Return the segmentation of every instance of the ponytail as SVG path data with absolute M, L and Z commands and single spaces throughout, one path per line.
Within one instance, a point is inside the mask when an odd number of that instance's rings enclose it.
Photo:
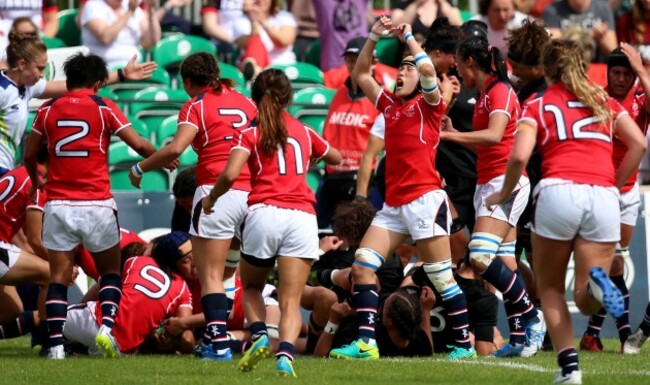
M 283 114 L 283 110 L 289 103 L 291 99 L 292 91 L 289 79 L 282 71 L 275 69 L 268 69 L 260 73 L 256 78 L 252 87 L 251 94 L 253 101 L 258 105 L 258 110 L 257 121 L 260 132 L 259 141 L 260 146 L 265 155 L 270 156 L 276 151 L 279 145 L 282 149 L 286 146 L 288 135 L 286 124 Z

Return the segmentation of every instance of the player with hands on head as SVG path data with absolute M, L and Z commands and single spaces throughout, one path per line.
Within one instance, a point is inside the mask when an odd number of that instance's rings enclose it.
M 118 107 L 110 100 L 97 96 L 96 92 L 109 78 L 104 59 L 94 55 L 86 56 L 80 53 L 69 58 L 64 65 L 68 92 L 43 104 L 37 113 L 32 131 L 28 137 L 24 160 L 32 185 L 32 191 L 45 189 L 47 199 L 44 209 L 42 244 L 48 251 L 51 277 L 48 289 L 46 307 L 50 337 L 49 358 L 54 359 L 65 359 L 63 347 L 63 331 L 67 310 L 67 285 L 73 273 L 75 249 L 81 244 L 92 254 L 101 277 L 99 297 L 103 321 L 96 338 L 97 345 L 110 357 L 118 356 L 119 349 L 111 333 L 121 298 L 120 231 L 117 220 L 116 205 L 111 193 L 107 158 L 110 135 L 115 134 L 140 155 L 146 157 L 156 152 L 153 145 L 138 135 Z M 48 176 L 45 184 L 37 170 L 37 155 L 46 141 L 49 154 Z
M 440 122 L 446 107 L 441 95 L 435 69 L 430 59 L 415 40 L 407 23 L 395 27 L 389 18 L 381 17 L 373 26 L 369 37 L 360 54 L 352 75 L 367 96 L 386 117 L 386 202 L 382 210 L 378 212 L 355 254 L 356 259 L 352 267 L 353 287 L 353 300 L 359 323 L 359 338 L 351 344 L 331 351 L 330 357 L 349 359 L 378 359 L 379 353 L 375 337 L 375 320 L 379 300 L 375 280 L 375 272 L 395 250 L 410 236 L 416 241 L 417 253 L 423 261 L 428 278 L 443 297 L 443 305 L 452 315 L 456 343 L 449 357 L 453 359 L 476 357 L 476 351 L 470 346 L 466 300 L 452 275 L 449 237 L 451 218 L 446 193 L 442 190 L 440 177 L 435 168 L 436 147 L 439 141 Z M 400 64 L 394 93 L 384 91 L 374 80 L 370 70 L 373 51 L 379 38 L 386 31 L 392 33 L 407 44 L 412 54 L 404 58 Z
M 294 347 L 302 321 L 300 313 L 300 300 L 313 261 L 318 258 L 318 230 L 314 207 L 315 199 L 306 182 L 306 174 L 311 158 L 322 158 L 327 164 L 339 164 L 342 155 L 311 129 L 290 116 L 284 109 L 291 102 L 292 90 L 290 81 L 282 71 L 269 68 L 258 75 L 252 86 L 252 98 L 258 107 L 258 115 L 248 128 L 241 131 L 236 145 L 231 149 L 227 164 L 219 175 L 213 188 L 202 202 L 204 212 L 210 215 L 231 188 L 246 165 L 251 171 L 251 192 L 248 198 L 249 211 L 246 216 L 242 238 L 240 272 L 244 293 L 244 311 L 250 327 L 253 342 L 237 365 L 243 371 L 253 370 L 259 361 L 270 354 L 268 334 L 265 322 L 265 310 L 262 294 L 268 275 L 277 260 L 279 276 L 278 292 L 281 315 L 279 326 L 280 343 L 276 356 L 277 362 L 276 371 L 280 376 L 297 377 L 292 365 L 295 352 Z
M 202 304 L 206 327 L 201 347 L 202 358 L 213 360 L 232 360 L 232 354 L 229 348 L 226 325 L 229 310 L 234 300 L 235 270 L 239 261 L 239 253 L 230 251 L 232 237 L 241 238 L 240 228 L 247 211 L 246 203 L 251 186 L 249 169 L 245 164 L 232 187 L 219 201 L 213 214 L 202 213 L 201 199 L 209 195 L 217 176 L 225 169 L 232 145 L 238 131 L 248 126 L 257 113 L 256 107 L 248 98 L 232 90 L 233 83 L 229 80 L 220 78 L 220 71 L 215 57 L 206 53 L 196 53 L 186 58 L 181 65 L 180 71 L 185 91 L 193 98 L 184 105 L 179 115 L 178 129 L 171 142 L 149 158 L 133 166 L 129 175 L 132 185 L 139 187 L 142 176 L 145 172 L 161 167 L 177 158 L 191 145 L 198 155 L 196 174 L 198 185 L 194 195 L 191 228 L 194 259 L 201 284 Z
M 533 260 L 539 297 L 561 370 L 556 373 L 554 383 L 581 384 L 582 378 L 574 345 L 572 323 L 565 296 L 565 276 L 571 253 L 575 261 L 574 300 L 581 313 L 590 315 L 596 313 L 602 306 L 616 318 L 624 312 L 624 301 L 620 292 L 607 275 L 614 256 L 616 242 L 620 241 L 620 209 L 618 188 L 622 187 L 638 166 L 647 146 L 644 136 L 634 121 L 621 105 L 588 80 L 577 46 L 573 41 L 553 40 L 544 47 L 541 60 L 549 86 L 545 93 L 528 103 L 517 126 L 516 137 L 501 189 L 485 199 L 488 209 L 507 201 L 516 187 L 534 147 L 538 146 L 542 156 L 542 178 L 534 193 L 536 203 L 533 215 L 532 242 L 537 257 Z M 614 134 L 628 149 L 616 171 L 612 161 L 612 138 Z

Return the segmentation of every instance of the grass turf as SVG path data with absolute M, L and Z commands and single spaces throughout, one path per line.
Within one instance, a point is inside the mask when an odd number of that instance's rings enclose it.
M 529 359 L 513 359 L 501 360 L 488 358 L 459 362 L 449 362 L 442 356 L 413 359 L 386 359 L 368 362 L 315 359 L 299 357 L 294 366 L 299 379 L 278 378 L 274 373 L 275 361 L 271 359 L 262 362 L 254 372 L 241 373 L 236 370 L 236 361 L 227 363 L 201 361 L 191 356 L 131 356 L 112 360 L 93 357 L 74 357 L 61 361 L 51 361 L 38 357 L 37 350 L 30 350 L 28 337 L 6 341 L 0 341 L 0 383 L 13 384 L 84 384 L 219 384 L 238 385 L 275 384 L 286 381 L 313 385 L 420 384 L 460 384 L 464 385 L 519 384 L 531 385 L 540 384 L 550 385 L 557 366 L 554 352 L 543 352 Z M 639 356 L 623 356 L 618 353 L 619 343 L 614 340 L 605 340 L 605 353 L 580 353 L 580 367 L 583 372 L 583 384 L 641 385 L 650 384 L 650 350 L 646 347 Z

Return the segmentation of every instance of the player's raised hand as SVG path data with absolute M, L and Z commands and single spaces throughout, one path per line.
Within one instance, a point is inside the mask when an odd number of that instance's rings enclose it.
M 620 44 L 621 51 L 628 59 L 630 63 L 631 68 L 635 74 L 639 75 L 643 73 L 645 69 L 643 65 L 643 61 L 639 52 L 631 45 L 624 42 Z
M 130 81 L 136 81 L 148 78 L 155 72 L 157 68 L 157 64 L 151 61 L 143 63 L 135 63 L 138 55 L 134 55 L 123 70 L 126 79 Z
M 378 36 L 386 36 L 390 34 L 393 29 L 393 24 L 391 19 L 383 15 L 375 22 L 371 29 L 371 32 Z
M 392 33 L 394 36 L 398 38 L 401 42 L 405 42 L 405 37 L 407 34 L 412 32 L 412 28 L 410 24 L 406 23 L 403 23 L 393 28 Z

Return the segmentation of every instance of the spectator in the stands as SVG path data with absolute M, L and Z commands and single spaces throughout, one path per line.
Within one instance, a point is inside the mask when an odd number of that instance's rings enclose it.
M 294 46 L 294 51 L 298 57 L 298 61 L 306 61 L 308 50 L 310 45 L 319 38 L 319 33 L 314 9 L 311 0 L 288 0 L 287 8 L 295 17 L 298 27 L 298 34 Z
M 311 0 L 315 13 L 320 36 L 327 37 L 321 40 L 321 70 L 325 72 L 331 69 L 344 65 L 344 60 L 341 55 L 348 41 L 357 36 L 366 36 L 368 32 L 368 18 L 366 13 L 369 7 L 370 0 Z
M 272 64 L 292 64 L 296 62 L 296 56 L 293 51 L 293 47 L 297 34 L 297 23 L 292 14 L 282 9 L 280 0 L 254 0 L 244 3 L 244 15 L 237 20 L 234 27 L 234 38 L 238 47 L 244 50 L 240 64 L 242 71 L 247 79 L 251 79 L 263 69 Z
M 80 19 L 82 44 L 88 47 L 91 53 L 101 56 L 106 62 L 109 68 L 125 65 L 136 54 L 141 61 L 140 45 L 145 49 L 150 49 L 160 40 L 161 36 L 160 24 L 156 15 L 155 0 L 144 0 L 145 11 L 138 6 L 139 0 L 129 0 L 127 4 L 121 0 L 89 0 L 84 5 Z
M 331 103 L 324 125 L 323 136 L 332 146 L 340 150 L 343 158 L 341 164 L 325 167 L 326 174 L 317 194 L 318 208 L 317 216 L 319 228 L 324 228 L 328 227 L 338 204 L 344 201 L 349 201 L 355 198 L 357 174 L 362 156 L 369 140 L 370 130 L 378 113 L 372 100 L 368 99 L 353 79 L 349 75 L 345 84 L 338 89 Z M 349 41 L 343 53 L 348 71 L 351 73 L 367 38 L 358 37 Z
M 636 0 L 632 9 L 628 11 L 619 17 L 616 22 L 616 33 L 619 42 L 626 42 L 636 47 L 641 54 L 643 60 L 646 65 L 650 64 L 650 0 Z
M 2 0 L 0 3 L 0 38 L 6 38 L 13 23 L 17 19 L 21 17 L 26 17 L 30 18 L 44 36 L 55 37 L 59 27 L 59 21 L 57 15 L 58 9 L 57 0 Z
M 498 48 L 503 55 L 507 55 L 508 47 L 505 40 L 509 30 L 518 28 L 522 26 L 523 21 L 527 19 L 527 15 L 516 10 L 514 0 L 480 0 L 479 5 L 479 15 L 473 18 L 482 21 L 487 24 L 487 32 L 488 42 L 494 47 Z
M 203 29 L 203 33 L 209 37 L 217 46 L 217 55 L 220 61 L 231 62 L 234 51 L 234 33 L 235 25 L 243 14 L 244 0 L 206 0 L 201 10 L 201 24 Z
M 8 35 L 4 35 L 0 34 L 0 68 L 6 68 L 6 48 L 9 43 L 9 34 L 14 32 L 18 34 L 31 34 L 38 35 L 39 33 L 38 27 L 34 23 L 29 17 L 23 16 L 25 17 L 19 17 L 14 20 L 7 34 Z M 2 21 L 0 19 L 0 24 Z
M 459 9 L 455 7 L 446 0 L 401 0 L 397 2 L 396 7 L 392 10 L 391 19 L 396 26 L 402 23 L 407 23 L 411 25 L 413 30 L 412 32 L 415 38 L 424 38 L 433 23 L 437 18 L 444 17 L 448 18 L 451 25 L 462 25 L 462 20 Z
M 192 24 L 186 19 L 172 11 L 176 8 L 183 7 L 192 3 L 192 0 L 166 0 L 160 8 L 156 10 L 156 16 L 162 28 L 167 28 L 170 30 L 181 32 L 185 34 L 189 34 L 192 33 Z
M 600 62 L 604 62 L 605 57 L 617 46 L 617 41 L 616 34 L 613 28 L 615 27 L 613 13 L 606 1 L 597 0 L 561 0 L 552 3 L 546 8 L 542 16 L 545 23 L 550 30 L 552 38 L 558 38 L 562 36 L 562 31 L 574 26 L 578 26 L 596 42 L 599 51 L 595 61 Z

